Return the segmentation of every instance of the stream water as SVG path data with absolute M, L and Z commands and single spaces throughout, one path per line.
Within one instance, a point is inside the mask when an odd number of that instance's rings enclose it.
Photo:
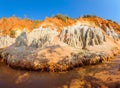
M 0 88 L 106 88 L 120 88 L 120 56 L 118 56 L 113 59 L 112 59 L 108 62 L 103 63 L 98 65 L 88 66 L 77 68 L 73 70 L 66 72 L 44 72 L 32 71 L 18 70 L 10 68 L 10 67 L 3 63 L 0 63 Z

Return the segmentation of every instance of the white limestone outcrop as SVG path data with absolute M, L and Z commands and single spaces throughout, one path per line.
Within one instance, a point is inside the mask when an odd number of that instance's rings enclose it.
M 0 36 L 0 48 L 4 48 L 9 46 L 13 44 L 14 42 L 15 44 L 15 38 L 12 38 L 7 35 L 3 35 L 5 36 Z
M 57 33 L 57 32 L 50 29 L 34 29 L 33 31 L 29 33 L 23 32 L 22 31 L 21 35 L 16 38 L 16 43 L 14 44 L 18 47 L 21 46 L 24 46 L 34 48 L 40 48 L 45 46 L 49 46 L 52 42 L 55 35 L 56 37 Z
M 66 43 L 71 46 L 78 48 L 86 48 L 88 46 L 92 46 L 102 44 L 104 41 L 105 43 L 106 38 L 105 40 L 105 35 L 103 33 L 100 28 L 97 28 L 85 25 L 80 25 L 82 24 L 78 23 L 70 27 L 67 27 L 63 28 L 60 34 L 60 39 L 61 41 Z
M 105 24 L 99 24 L 99 27 L 102 28 L 107 35 L 115 40 L 116 40 L 120 39 L 119 37 L 120 35 L 116 33 L 113 27 L 109 26 L 110 27 L 103 25 Z

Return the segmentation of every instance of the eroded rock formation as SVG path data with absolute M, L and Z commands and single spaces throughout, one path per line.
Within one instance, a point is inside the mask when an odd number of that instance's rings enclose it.
M 77 48 L 86 48 L 88 46 L 92 46 L 101 44 L 106 41 L 105 35 L 103 33 L 100 29 L 100 28 L 91 27 L 86 25 L 87 26 L 83 25 L 79 24 L 81 23 L 76 23 L 76 24 L 70 27 L 67 27 L 62 30 L 60 34 L 60 39 L 63 43 L 64 42 L 69 45 Z
M 42 48 L 44 46 L 49 46 L 52 42 L 55 35 L 56 37 L 57 33 L 58 32 L 48 29 L 34 29 L 33 31 L 29 33 L 23 32 L 22 31 L 21 35 L 16 38 L 16 44 L 15 42 L 16 46 L 17 47 L 24 46 L 32 48 Z
M 72 69 L 75 67 L 77 67 L 85 65 L 103 63 L 101 62 L 106 61 L 111 58 L 115 55 L 119 53 L 119 33 L 115 31 L 113 27 L 107 26 L 101 25 L 103 24 L 97 25 L 93 25 L 89 24 L 86 22 L 81 22 L 79 21 L 74 24 L 70 26 L 64 27 L 62 28 L 61 32 L 57 32 L 56 30 L 52 30 L 51 28 L 45 28 L 41 27 L 37 29 L 35 29 L 29 33 L 27 32 L 22 32 L 16 39 L 8 37 L 1 37 L 0 40 L 1 47 L 5 46 L 9 46 L 2 51 L 0 51 L 0 55 L 6 63 L 13 67 L 17 67 L 25 69 L 33 70 L 50 71 L 63 71 Z
M 13 44 L 15 41 L 15 39 L 10 37 L 6 35 L 2 36 L 0 36 L 0 48 L 4 48 L 9 46 Z

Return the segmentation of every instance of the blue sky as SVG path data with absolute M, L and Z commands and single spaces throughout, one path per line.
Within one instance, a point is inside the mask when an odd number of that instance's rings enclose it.
M 112 19 L 112 20 L 117 22 L 120 23 L 120 0 L 0 0 L 0 18 L 3 17 L 9 17 L 15 15 L 17 17 L 24 18 L 22 17 L 26 16 L 31 19 L 37 19 L 41 20 L 45 18 L 46 16 L 51 17 L 49 16 L 54 16 L 55 14 L 60 13 L 64 15 L 66 15 L 73 18 L 79 17 L 79 16 L 87 14 L 96 15 L 103 18 L 108 19 Z

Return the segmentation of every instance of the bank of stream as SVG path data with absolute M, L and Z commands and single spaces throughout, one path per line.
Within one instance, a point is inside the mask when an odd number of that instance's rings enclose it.
M 119 55 L 107 62 L 106 62 L 96 65 L 87 66 L 76 68 L 73 70 L 65 72 L 47 72 L 31 71 L 21 70 L 13 69 L 5 64 L 1 62 L 0 63 L 0 88 L 120 88 L 120 55 Z

